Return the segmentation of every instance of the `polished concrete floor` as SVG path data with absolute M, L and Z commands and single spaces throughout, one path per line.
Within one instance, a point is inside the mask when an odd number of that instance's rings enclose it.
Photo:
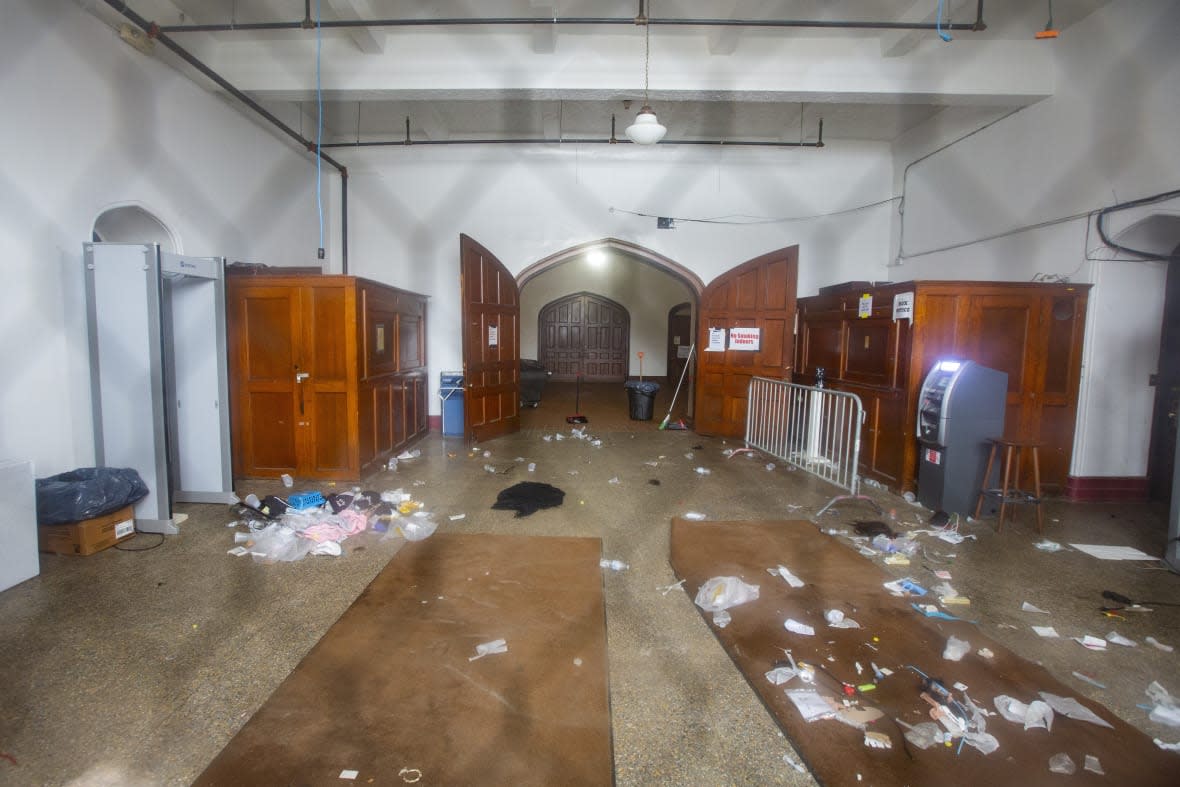
M 293 564 L 262 564 L 231 556 L 233 512 L 225 506 L 185 505 L 182 533 L 145 552 L 110 550 L 83 559 L 42 555 L 42 575 L 0 594 L 0 784 L 185 785 L 196 776 L 399 549 L 400 542 L 369 532 L 347 540 L 341 557 L 311 557 Z M 603 440 L 599 448 L 582 439 L 548 440 L 566 413 L 544 406 L 525 415 L 522 432 L 471 449 L 460 441 L 433 434 L 418 445 L 423 456 L 365 480 L 365 487 L 404 488 L 437 514 L 444 531 L 601 537 L 604 556 L 628 562 L 629 570 L 604 573 L 616 780 L 619 785 L 812 784 L 781 760 L 794 750 L 724 653 L 683 591 L 666 589 L 676 581 L 668 564 L 669 519 L 693 510 L 715 519 L 809 519 L 836 491 L 802 472 L 765 468 L 766 458 L 724 457 L 735 444 L 686 432 L 657 431 L 662 411 L 649 423 L 613 422 L 632 431 L 605 431 L 609 418 L 592 419 L 586 430 Z M 998 535 L 987 520 L 962 527 L 973 538 L 956 547 L 925 537 L 926 559 L 889 573 L 931 579 L 928 568 L 948 569 L 986 632 L 1154 737 L 1177 740 L 1180 733 L 1148 722 L 1144 690 L 1153 679 L 1180 694 L 1180 608 L 1164 607 L 1118 619 L 1099 615 L 1104 588 L 1135 598 L 1180 602 L 1180 577 L 1151 564 L 1097 560 L 1077 551 L 1041 552 L 1029 511 Z M 1164 509 L 1146 505 L 1076 505 L 1047 503 L 1047 537 L 1060 542 L 1125 544 L 1161 555 L 1165 534 Z M 523 518 L 489 508 L 500 489 L 529 478 L 564 488 L 565 505 Z M 1144 645 L 1091 653 L 1067 637 L 1114 630 L 1142 643 L 1147 634 L 1178 648 L 1172 654 Z M 868 490 L 901 528 L 914 527 L 931 513 L 881 490 Z M 820 519 L 820 528 L 841 528 L 872 513 L 863 503 L 845 503 Z M 1028 626 L 1053 624 L 1064 638 L 1041 640 Z M 372 653 L 372 671 L 398 669 L 383 653 Z M 275 491 L 275 484 L 241 482 L 238 493 Z M 122 546 L 147 549 L 160 538 L 141 534 Z M 1070 676 L 1077 669 L 1106 684 L 1102 690 Z M 1050 611 L 1049 617 L 1019 611 L 1024 600 Z

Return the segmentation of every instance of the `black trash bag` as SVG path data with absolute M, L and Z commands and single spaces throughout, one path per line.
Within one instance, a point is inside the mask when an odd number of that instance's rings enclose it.
M 149 490 L 136 470 L 131 468 L 92 467 L 78 469 L 35 481 L 38 522 L 43 525 L 68 523 L 103 516 L 135 503 L 147 495 Z
M 528 516 L 538 510 L 562 505 L 565 494 L 563 490 L 544 483 L 532 482 L 521 482 L 500 492 L 495 503 L 491 508 L 499 510 L 517 510 L 516 518 Z

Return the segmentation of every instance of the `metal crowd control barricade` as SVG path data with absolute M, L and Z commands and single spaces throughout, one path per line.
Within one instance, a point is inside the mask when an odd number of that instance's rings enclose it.
M 858 468 L 861 426 L 864 420 L 863 405 L 855 394 L 754 376 L 750 381 L 745 439 L 746 445 L 764 452 L 846 490 L 848 494 L 835 496 L 815 516 L 821 515 L 838 502 L 845 500 L 864 500 L 880 513 L 881 509 L 872 499 L 859 493 L 860 478 Z

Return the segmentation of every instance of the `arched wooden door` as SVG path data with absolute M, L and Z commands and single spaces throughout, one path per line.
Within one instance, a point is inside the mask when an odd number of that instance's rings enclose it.
M 628 372 L 630 324 L 629 313 L 623 306 L 607 298 L 583 291 L 553 301 L 540 309 L 538 337 L 539 360 L 552 374 L 552 381 L 573 381 L 580 375 L 586 382 L 623 382 Z
M 460 235 L 461 299 L 464 328 L 462 338 L 464 372 L 466 384 L 464 407 L 464 433 L 467 440 L 483 441 L 519 430 L 519 384 L 520 366 L 519 343 L 519 291 L 513 276 L 491 252 L 466 235 Z
M 697 355 L 699 359 L 695 430 L 708 435 L 738 437 L 744 435 L 749 379 L 754 376 L 790 380 L 793 360 L 794 323 L 796 307 L 798 246 L 791 246 L 753 259 L 721 275 L 706 287 L 701 298 Z M 710 335 L 716 338 L 710 345 Z

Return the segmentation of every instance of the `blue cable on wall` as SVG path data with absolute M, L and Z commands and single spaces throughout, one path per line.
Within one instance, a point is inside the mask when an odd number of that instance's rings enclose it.
M 949 42 L 952 40 L 952 36 L 942 29 L 942 24 L 944 8 L 944 0 L 938 0 L 937 12 L 936 29 L 939 36 L 944 42 Z
M 316 201 L 319 226 L 319 246 L 317 254 L 320 259 L 324 258 L 325 249 L 324 240 L 324 223 L 322 197 L 322 158 L 320 154 L 322 141 L 323 123 L 322 117 L 323 111 L 321 72 L 322 30 L 321 21 L 321 2 L 316 0 L 316 88 L 317 110 L 316 155 Z

